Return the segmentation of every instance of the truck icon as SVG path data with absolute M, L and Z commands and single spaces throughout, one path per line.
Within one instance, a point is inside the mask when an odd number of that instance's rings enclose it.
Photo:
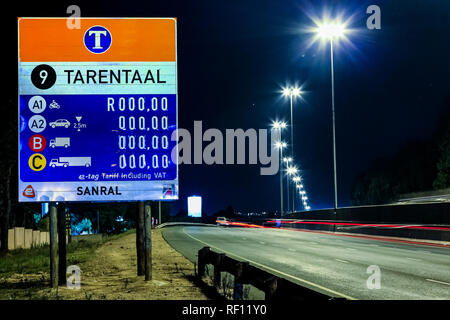
M 56 137 L 55 139 L 51 139 L 50 142 L 49 146 L 53 148 L 58 147 L 64 147 L 66 148 L 70 146 L 70 137 Z
M 91 165 L 91 157 L 60 157 L 57 159 L 52 159 L 50 163 L 51 168 L 60 167 L 79 166 L 90 167 Z

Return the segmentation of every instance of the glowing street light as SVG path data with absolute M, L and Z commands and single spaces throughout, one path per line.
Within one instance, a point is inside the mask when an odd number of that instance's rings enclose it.
M 344 24 L 339 22 L 323 22 L 318 26 L 317 31 L 318 36 L 323 39 L 328 39 L 339 38 L 343 36 L 347 31 Z
M 302 92 L 300 88 L 296 86 L 297 87 L 289 87 L 283 88 L 282 92 L 283 96 L 291 98 L 290 99 L 290 111 L 291 129 L 290 127 L 291 133 L 291 140 L 290 142 L 291 146 L 291 150 L 292 156 L 294 156 L 293 131 L 293 98 L 296 97 L 300 97 Z
M 287 88 L 283 88 L 282 92 L 283 96 L 287 97 L 287 96 L 291 97 L 289 96 L 297 97 L 301 95 L 301 89 L 298 87 L 285 87 Z
M 299 176 L 294 176 L 292 179 L 294 183 L 295 183 L 297 188 L 299 188 L 298 183 L 301 179 Z M 293 197 L 293 212 L 295 211 L 296 195 L 295 189 L 294 188 Z
M 336 157 L 336 140 L 335 117 L 335 102 L 334 79 L 334 72 L 333 49 L 334 40 L 335 41 L 344 36 L 347 31 L 344 23 L 337 21 L 323 21 L 316 29 L 316 33 L 319 38 L 326 40 L 330 42 L 331 73 L 332 100 L 332 116 L 333 138 L 333 157 L 334 179 L 334 204 L 335 214 L 338 206 L 337 189 L 337 180 Z
M 291 126 L 290 130 L 291 134 L 291 142 L 290 140 L 291 148 L 291 153 L 294 158 L 294 141 L 293 134 L 294 130 L 293 123 L 293 98 L 296 97 L 300 97 L 302 92 L 300 88 L 296 86 L 294 87 L 287 87 L 282 89 L 283 96 L 291 98 L 290 99 L 290 116 Z M 295 193 L 293 193 L 292 197 L 293 201 L 292 206 L 292 210 L 294 210 L 294 201 Z M 288 187 L 289 185 L 289 181 L 287 181 Z M 289 198 L 288 200 L 288 207 L 289 205 Z M 288 190 L 288 194 L 289 196 L 289 192 Z
M 286 128 L 287 124 L 285 122 L 279 121 L 275 121 L 272 123 L 272 127 L 275 129 L 282 129 Z
M 291 211 L 289 209 L 290 202 L 289 199 L 290 198 L 289 185 L 289 180 L 287 177 L 286 181 L 287 197 L 287 212 Z M 293 161 L 294 160 L 290 157 L 285 157 L 284 159 L 283 157 L 283 162 L 285 162 L 286 169 L 289 165 L 289 163 Z
M 279 142 L 275 143 L 275 146 L 279 149 L 281 150 L 287 146 L 288 145 L 284 142 Z
M 287 170 L 288 175 L 293 175 L 297 173 L 298 171 L 299 170 L 295 167 L 291 166 L 292 167 L 288 167 Z

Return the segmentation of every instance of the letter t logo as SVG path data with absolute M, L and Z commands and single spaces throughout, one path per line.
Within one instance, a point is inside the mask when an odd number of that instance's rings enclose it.
M 93 30 L 89 31 L 89 36 L 91 36 L 93 33 L 95 36 L 95 47 L 94 45 L 93 49 L 103 49 L 103 47 L 101 45 L 101 35 L 105 36 L 107 35 L 106 31 L 96 30 Z

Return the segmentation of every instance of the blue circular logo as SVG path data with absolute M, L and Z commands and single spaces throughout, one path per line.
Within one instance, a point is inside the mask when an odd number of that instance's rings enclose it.
M 104 53 L 110 48 L 112 41 L 112 37 L 110 32 L 105 28 L 101 26 L 93 26 L 87 30 L 84 36 L 84 43 L 87 49 L 93 53 L 98 54 Z

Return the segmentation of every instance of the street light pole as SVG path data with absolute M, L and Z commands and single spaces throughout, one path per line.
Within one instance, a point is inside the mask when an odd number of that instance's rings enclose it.
M 326 18 L 322 23 L 318 24 L 316 31 L 318 38 L 326 39 L 330 41 L 331 74 L 332 104 L 332 119 L 333 141 L 333 162 L 334 184 L 334 210 L 336 215 L 338 206 L 337 185 L 337 176 L 336 153 L 336 140 L 335 117 L 335 101 L 334 78 L 334 51 L 333 53 L 334 45 L 334 40 L 344 36 L 349 31 L 345 29 L 347 24 L 342 22 L 338 19 L 334 21 L 329 21 L 328 22 Z
M 333 126 L 332 124 L 333 136 L 333 157 L 334 179 L 334 207 L 335 215 L 337 210 L 338 205 L 337 188 L 337 180 L 336 157 L 336 141 L 335 118 L 335 103 L 334 80 L 334 73 L 333 50 L 333 38 L 330 38 L 330 45 L 331 67 L 331 75 L 332 97 L 332 120 Z
M 293 123 L 293 95 L 294 93 L 292 88 L 290 91 L 290 107 L 291 125 L 291 155 L 295 160 L 294 153 L 294 148 L 293 135 L 294 137 L 293 130 L 294 130 Z M 295 190 L 293 190 L 292 199 L 292 212 L 294 212 L 295 203 Z M 288 183 L 289 185 L 289 181 L 288 179 Z
M 292 158 L 296 158 L 294 156 L 294 151 L 293 134 L 293 91 L 291 88 L 290 99 L 290 108 L 291 126 L 291 154 Z
M 284 148 L 280 147 L 280 167 L 279 171 L 280 179 L 280 207 L 281 205 L 280 212 L 280 217 L 282 217 L 284 212 L 283 203 L 283 185 L 282 181 L 283 175 L 283 167 L 282 163 L 283 159 L 283 149 Z M 280 140 L 281 138 L 281 127 L 280 129 Z
M 295 185 L 293 192 L 294 201 L 293 212 L 295 212 L 295 206 L 297 198 L 297 196 L 298 182 L 300 181 L 300 177 L 298 176 L 294 176 L 293 179 L 293 184 Z
M 287 196 L 287 210 L 285 211 L 289 212 L 290 210 L 290 198 L 289 181 L 289 177 L 290 176 L 286 175 L 286 184 L 287 192 L 286 190 Z M 286 169 L 286 173 L 289 166 L 290 158 L 286 158 L 286 163 L 285 165 Z
M 283 191 L 282 179 L 283 177 L 283 168 L 282 164 L 283 158 L 283 148 L 286 147 L 286 143 L 282 141 L 282 129 L 286 127 L 286 123 L 277 121 L 275 121 L 272 125 L 273 128 L 279 130 L 279 139 L 281 140 L 274 145 L 281 150 L 279 155 L 280 157 L 279 161 L 280 167 L 279 166 L 280 182 L 280 217 L 283 215 L 284 211 L 283 200 L 284 202 Z
M 287 87 L 283 89 L 283 96 L 288 97 L 289 95 L 290 101 L 290 118 L 291 130 L 290 128 L 291 134 L 291 157 L 294 158 L 294 147 L 293 138 L 294 134 L 293 129 L 293 101 L 294 97 L 299 97 L 301 94 L 301 90 L 299 87 L 295 86 L 296 87 Z M 290 212 L 289 206 L 290 204 L 290 199 L 289 201 L 290 193 L 290 186 L 289 179 L 288 177 L 287 184 L 287 212 Z M 295 190 L 293 190 L 292 199 L 292 211 L 294 210 L 295 204 Z

